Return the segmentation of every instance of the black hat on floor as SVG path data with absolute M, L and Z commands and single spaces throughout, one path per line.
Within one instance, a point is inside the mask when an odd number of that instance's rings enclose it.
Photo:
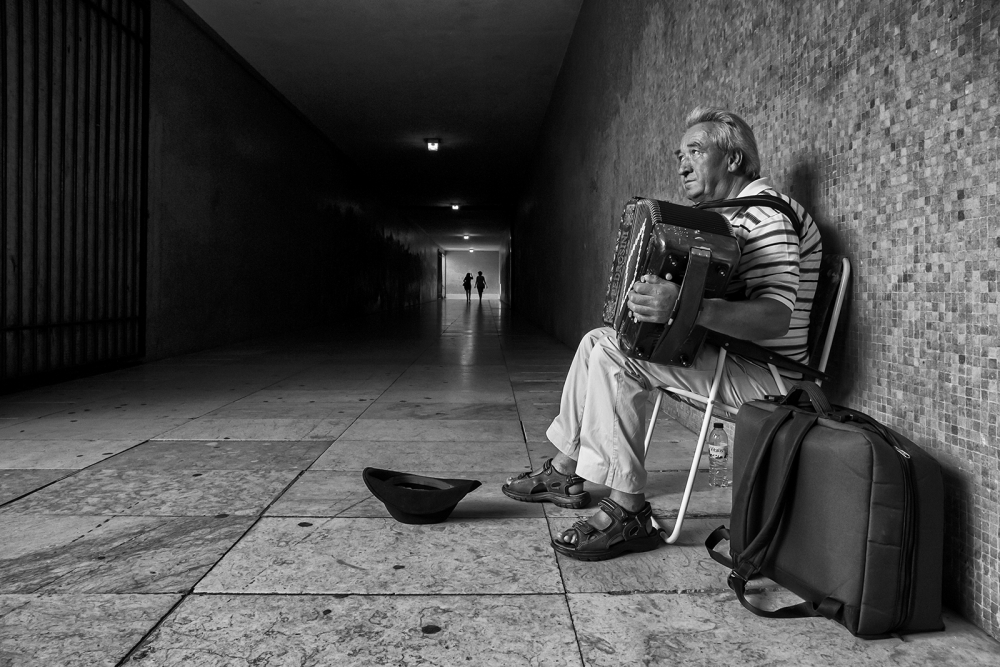
M 391 516 L 401 523 L 412 524 L 430 524 L 445 521 L 462 498 L 482 484 L 477 480 L 455 479 L 442 479 L 368 467 L 362 473 L 365 484 L 374 496 L 384 503 Z

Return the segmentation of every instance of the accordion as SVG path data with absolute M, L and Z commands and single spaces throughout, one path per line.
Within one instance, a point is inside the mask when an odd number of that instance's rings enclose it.
M 603 313 L 604 324 L 615 329 L 619 347 L 627 356 L 659 364 L 691 366 L 708 332 L 695 324 L 703 298 L 724 297 L 731 276 L 740 261 L 740 246 L 727 219 L 718 213 L 656 200 L 636 197 L 627 203 L 622 215 Z M 634 321 L 626 300 L 635 282 L 645 275 L 655 274 L 662 278 L 669 273 L 672 281 L 680 285 L 680 292 L 668 321 L 663 324 Z

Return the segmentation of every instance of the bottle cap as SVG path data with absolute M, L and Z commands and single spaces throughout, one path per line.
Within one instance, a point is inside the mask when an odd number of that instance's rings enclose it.
M 724 424 L 716 422 L 718 423 L 714 423 L 714 428 L 723 428 L 723 425 Z

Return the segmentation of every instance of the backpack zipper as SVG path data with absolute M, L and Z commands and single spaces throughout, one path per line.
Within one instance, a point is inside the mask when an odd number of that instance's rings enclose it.
M 904 523 L 901 549 L 899 597 L 897 599 L 905 603 L 899 605 L 899 610 L 891 628 L 890 632 L 899 629 L 910 617 L 912 610 L 912 572 L 915 566 L 915 551 L 913 547 L 914 524 L 915 520 L 913 509 L 914 505 L 911 460 L 911 456 L 899 446 L 892 445 L 900 456 L 899 461 L 903 473 L 904 495 L 903 517 Z

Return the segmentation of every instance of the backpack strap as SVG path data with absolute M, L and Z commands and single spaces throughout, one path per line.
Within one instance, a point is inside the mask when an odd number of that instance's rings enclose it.
M 829 596 L 818 603 L 806 601 L 773 610 L 758 608 L 745 597 L 748 581 L 758 574 L 776 533 L 783 514 L 791 479 L 795 471 L 800 447 L 806 435 L 818 419 L 818 414 L 795 411 L 788 407 L 780 406 L 763 423 L 752 446 L 748 463 L 738 491 L 733 501 L 732 532 L 737 533 L 741 543 L 732 547 L 729 559 L 714 550 L 722 540 L 730 540 L 731 531 L 722 526 L 713 531 L 706 541 L 710 556 L 719 563 L 732 568 L 728 582 L 743 607 L 761 617 L 776 619 L 799 618 L 821 616 L 843 623 L 843 603 Z M 761 473 L 773 450 L 780 462 L 776 469 L 779 492 L 769 508 L 764 508 L 764 521 L 756 535 L 747 535 L 747 528 L 750 498 L 754 493 Z M 781 446 L 772 448 L 776 437 L 782 441 Z

